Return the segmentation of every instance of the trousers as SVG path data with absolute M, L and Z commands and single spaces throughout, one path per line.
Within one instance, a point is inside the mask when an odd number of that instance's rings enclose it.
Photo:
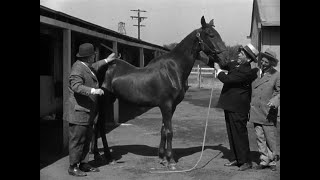
M 69 158 L 70 166 L 77 165 L 75 164 L 82 163 L 88 163 L 89 159 L 89 149 L 93 131 L 91 125 L 80 125 L 69 123 Z
M 226 125 L 228 137 L 230 148 L 232 155 L 232 160 L 235 160 L 240 164 L 251 162 L 250 155 L 250 148 L 249 143 L 247 126 L 246 126 L 249 119 L 248 118 L 248 113 L 241 113 L 224 110 L 225 116 Z
M 260 154 L 260 164 L 263 165 L 276 165 L 275 156 L 275 155 L 279 155 L 277 148 L 277 144 L 276 137 L 277 130 L 275 126 L 271 125 L 264 125 L 256 123 L 254 123 L 254 126 L 255 130 L 258 149 L 258 150 Z

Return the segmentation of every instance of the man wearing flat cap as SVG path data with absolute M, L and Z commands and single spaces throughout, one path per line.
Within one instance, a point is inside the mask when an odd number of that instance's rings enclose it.
M 230 162 L 225 164 L 225 166 L 238 166 L 240 171 L 243 171 L 252 168 L 252 163 L 250 157 L 250 151 L 247 127 L 247 123 L 249 120 L 249 115 L 251 95 L 251 85 L 252 81 L 256 78 L 256 73 L 252 73 L 251 62 L 257 62 L 257 57 L 259 53 L 256 49 L 252 44 L 249 44 L 245 46 L 240 46 L 238 50 L 238 59 L 233 63 L 229 65 L 233 65 L 229 69 L 228 74 L 225 74 L 217 63 L 214 64 L 214 68 L 216 69 L 217 73 L 217 78 L 223 83 L 223 87 L 218 102 L 217 107 L 224 109 L 225 118 L 230 148 L 232 156 Z
M 94 62 L 96 53 L 92 44 L 88 43 L 84 43 L 79 46 L 79 50 L 76 56 L 78 60 L 73 64 L 71 70 L 69 78 L 69 97 L 66 104 L 68 110 L 65 112 L 64 117 L 69 123 L 69 159 L 70 165 L 68 171 L 69 174 L 75 176 L 86 176 L 86 172 L 98 172 L 99 169 L 91 166 L 88 162 L 89 158 L 88 154 L 92 135 L 92 126 L 97 117 L 97 96 L 104 94 L 103 90 L 99 88 L 98 80 L 96 76 L 103 67 L 115 59 L 115 53 L 110 54 L 107 58 L 96 62 Z
M 250 122 L 254 123 L 255 133 L 256 131 L 258 149 L 260 153 L 260 164 L 254 168 L 256 169 L 260 169 L 271 168 L 274 172 L 276 169 L 276 163 L 279 159 L 279 153 L 277 147 L 276 137 L 277 129 L 276 127 L 277 121 L 278 108 L 280 104 L 280 73 L 273 67 L 277 67 L 278 60 L 276 57 L 276 53 L 270 49 L 266 49 L 266 51 L 260 54 L 261 60 L 261 70 L 257 73 L 258 77 L 252 84 L 252 96 L 250 114 Z

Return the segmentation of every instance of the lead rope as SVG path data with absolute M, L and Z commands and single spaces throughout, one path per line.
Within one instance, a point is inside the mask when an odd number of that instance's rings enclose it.
M 152 173 L 174 173 L 183 172 L 187 172 L 191 171 L 196 168 L 196 167 L 200 161 L 202 157 L 203 153 L 204 147 L 206 136 L 206 134 L 208 122 L 210 111 L 212 96 L 213 92 L 213 88 L 212 86 L 211 94 L 210 98 L 209 105 L 207 113 L 206 123 L 205 128 L 203 141 L 202 145 L 202 149 L 201 154 L 196 164 L 191 168 L 186 170 L 172 171 L 149 171 Z

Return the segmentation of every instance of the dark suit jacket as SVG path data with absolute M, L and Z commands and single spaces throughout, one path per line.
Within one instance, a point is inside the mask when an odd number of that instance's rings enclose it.
M 238 64 L 238 62 L 234 60 L 229 62 L 224 66 L 221 66 L 221 70 L 222 69 L 229 71 L 230 71 L 235 68 Z
M 99 84 L 96 75 L 103 66 L 107 64 L 105 60 L 101 60 L 95 63 L 93 63 L 91 68 L 90 69 L 82 63 L 82 62 L 78 60 L 73 64 L 69 78 L 69 87 L 68 85 L 69 93 L 69 97 L 66 105 L 68 110 L 64 114 L 64 119 L 70 123 L 82 125 L 89 125 L 93 123 L 96 119 L 97 111 L 97 95 L 91 95 L 91 88 L 99 88 Z M 92 70 L 94 75 L 89 71 Z
M 247 64 L 242 64 L 237 67 L 233 67 L 226 75 L 224 72 L 220 72 L 217 77 L 224 85 L 223 86 L 217 107 L 230 111 L 234 112 L 243 113 L 249 113 L 250 108 L 251 90 L 251 84 L 257 74 L 252 72 L 250 64 L 246 63 Z

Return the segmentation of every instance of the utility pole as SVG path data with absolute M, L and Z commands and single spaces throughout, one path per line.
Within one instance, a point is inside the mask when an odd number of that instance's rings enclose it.
M 138 26 L 138 38 L 140 41 L 140 27 L 145 27 L 145 25 L 140 25 L 140 23 L 142 20 L 148 18 L 146 17 L 142 17 L 140 16 L 140 12 L 147 12 L 144 10 L 137 9 L 139 10 L 129 10 L 132 11 L 137 11 L 138 12 L 138 16 L 130 16 L 132 19 L 135 18 L 139 19 L 138 20 L 138 25 L 132 25 L 134 26 Z

